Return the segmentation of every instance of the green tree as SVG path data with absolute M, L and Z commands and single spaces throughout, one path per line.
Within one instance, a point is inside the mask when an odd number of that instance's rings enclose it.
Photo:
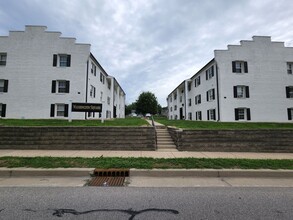
M 125 114 L 127 115 L 131 114 L 132 110 L 136 110 L 136 102 L 134 102 L 130 104 L 125 106 Z
M 158 110 L 157 112 L 160 116 L 162 113 L 162 108 L 160 104 L 158 104 Z
M 144 114 L 148 113 L 152 114 L 156 114 L 158 111 L 158 102 L 156 97 L 153 93 L 149 92 L 142 92 L 139 96 L 137 101 L 136 102 L 136 108 L 138 113 Z

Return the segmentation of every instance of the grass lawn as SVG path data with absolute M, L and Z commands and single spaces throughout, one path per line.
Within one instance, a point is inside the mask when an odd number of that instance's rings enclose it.
M 217 159 L 195 158 L 173 158 L 169 159 L 143 158 L 116 158 L 118 157 L 108 158 L 101 157 L 95 158 L 71 158 L 49 157 L 0 157 L 0 167 L 10 167 L 8 168 L 19 167 L 44 168 L 127 168 L 148 169 L 159 168 L 166 169 L 170 168 L 187 169 L 200 169 L 204 168 L 217 169 L 283 169 L 293 170 L 293 160 L 251 159 Z
M 0 119 L 0 126 L 144 126 L 149 125 L 145 120 L 138 118 L 126 118 L 124 119 L 118 119 L 104 120 L 104 123 L 101 123 L 101 120 L 72 120 L 72 122 L 68 122 L 68 120 L 56 119 Z
M 293 123 L 264 123 L 242 122 L 218 122 L 196 121 L 174 120 L 169 120 L 165 118 L 155 118 L 155 122 L 156 121 L 167 126 L 174 126 L 179 128 L 188 129 L 209 129 L 207 130 L 216 129 L 293 129 Z

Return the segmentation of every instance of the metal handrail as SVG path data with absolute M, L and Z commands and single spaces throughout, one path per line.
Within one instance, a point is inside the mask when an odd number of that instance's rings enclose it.
M 151 116 L 152 124 L 153 127 L 155 127 L 155 125 L 154 121 L 153 116 Z
M 155 131 L 155 148 L 157 151 L 157 136 L 156 127 L 154 121 L 153 116 L 151 116 L 152 126 L 154 127 Z

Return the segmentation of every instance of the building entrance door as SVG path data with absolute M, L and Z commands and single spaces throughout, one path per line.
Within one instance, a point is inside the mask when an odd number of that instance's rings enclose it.
M 181 106 L 180 111 L 180 120 L 184 119 L 183 118 L 183 108 Z
M 116 106 L 114 106 L 113 111 L 113 117 L 116 118 L 117 118 L 117 113 Z

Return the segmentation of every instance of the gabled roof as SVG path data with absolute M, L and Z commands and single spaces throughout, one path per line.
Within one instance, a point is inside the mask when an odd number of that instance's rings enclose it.
M 208 66 L 215 61 L 215 58 L 214 58 L 211 60 L 197 72 L 189 79 L 195 78 L 194 77 L 201 72 L 206 68 L 208 67 L 206 66 Z
M 94 61 L 104 73 L 106 76 L 107 77 L 112 77 L 117 84 L 120 88 L 124 94 L 125 95 L 126 95 L 125 91 L 124 91 L 118 82 L 115 77 L 109 75 L 100 64 L 97 60 L 92 53 L 90 53 L 90 57 L 93 61 L 94 59 Z
M 94 60 L 99 67 L 106 75 L 107 76 L 109 76 L 107 73 L 97 60 L 91 52 L 90 54 L 90 58 Z
M 170 95 L 183 84 L 186 80 L 190 80 L 195 77 L 195 76 L 201 72 L 206 68 L 208 67 L 206 66 L 208 66 L 216 60 L 214 58 L 211 60 L 203 67 L 190 78 L 187 79 L 182 82 L 170 93 L 169 92 L 168 98 L 169 96 Z

